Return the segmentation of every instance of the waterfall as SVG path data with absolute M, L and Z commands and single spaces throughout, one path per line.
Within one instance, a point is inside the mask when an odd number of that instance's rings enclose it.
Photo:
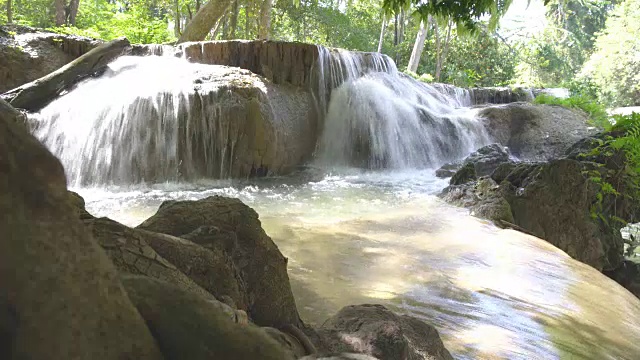
M 225 67 L 189 63 L 182 59 L 171 56 L 149 56 L 145 57 L 123 56 L 111 63 L 106 73 L 99 78 L 85 81 L 34 115 L 34 134 L 62 161 L 71 185 L 125 184 L 174 180 L 186 180 L 199 177 L 220 178 L 245 175 L 235 171 L 236 152 L 242 137 L 240 115 L 249 112 L 231 96 L 228 88 L 229 78 L 238 74 Z M 216 81 L 223 78 L 227 81 Z
M 365 53 L 319 47 L 308 89 L 294 88 L 285 84 L 274 84 L 245 70 L 218 65 L 191 63 L 183 55 L 184 49 L 165 46 L 137 46 L 133 52 L 149 56 L 123 56 L 112 62 L 100 77 L 85 80 L 32 116 L 35 134 L 63 163 L 71 186 L 123 184 L 146 182 L 187 181 L 199 178 L 222 178 L 277 174 L 308 160 L 314 149 L 317 162 L 325 166 L 357 166 L 371 168 L 429 168 L 464 156 L 489 142 L 481 124 L 467 108 L 469 101 L 464 95 L 454 96 L 440 88 L 416 81 L 399 72 L 390 57 L 377 53 Z M 319 122 L 311 113 L 309 103 L 314 98 Z
M 323 166 L 355 166 L 369 168 L 433 168 L 446 162 L 460 159 L 480 147 L 490 142 L 483 124 L 474 116 L 474 112 L 462 107 L 470 105 L 471 101 L 468 93 L 462 92 L 451 94 L 449 87 L 437 87 L 417 81 L 397 71 L 394 63 L 386 56 L 379 54 L 321 50 L 319 61 L 319 79 L 326 79 L 325 83 L 320 82 L 320 93 L 328 98 L 322 130 L 317 150 L 317 162 Z M 320 97 L 321 106 L 325 98 Z

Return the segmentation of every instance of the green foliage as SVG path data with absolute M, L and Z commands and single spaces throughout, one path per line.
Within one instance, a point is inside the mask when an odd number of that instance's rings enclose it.
M 638 51 L 640 44 L 640 2 L 633 0 L 626 0 L 615 8 L 606 22 L 606 27 L 598 36 L 595 42 L 596 50 L 585 65 L 580 75 L 589 79 L 599 87 L 599 97 L 601 101 L 616 106 L 640 105 L 640 61 L 638 61 Z
M 616 1 L 604 0 L 551 0 L 548 5 L 547 16 L 548 24 L 543 32 L 517 46 L 520 54 L 520 62 L 517 67 L 515 83 L 541 87 L 556 87 L 571 82 L 594 50 L 594 42 L 595 34 L 604 28 L 606 18 Z
M 585 173 L 599 188 L 596 201 L 591 208 L 591 216 L 595 219 L 599 219 L 602 223 L 615 229 L 638 220 L 632 217 L 638 208 L 637 203 L 640 198 L 640 114 L 635 113 L 624 116 L 614 116 L 615 123 L 590 153 L 583 155 L 593 159 L 601 158 L 598 162 L 599 168 Z M 638 243 L 632 235 L 627 241 L 627 256 L 632 255 Z M 624 203 L 631 204 L 632 210 L 628 209 L 621 214 L 616 214 L 618 204 Z M 614 168 L 608 168 L 604 163 L 611 162 L 615 164 Z M 621 164 L 618 158 L 620 154 L 624 156 Z
M 504 15 L 511 4 L 513 0 L 406 0 L 383 0 L 383 9 L 388 13 L 396 13 L 401 9 L 407 9 L 414 5 L 416 11 L 425 21 L 430 15 L 438 18 L 447 19 L 453 19 L 458 26 L 458 30 L 465 31 L 476 32 L 480 30 L 481 19 L 486 16 L 490 17 L 489 24 L 492 29 L 496 28 L 499 18 Z M 545 4 L 549 1 L 545 0 Z
M 447 61 L 443 67 L 442 81 L 459 86 L 469 87 L 490 86 L 501 86 L 508 85 L 515 74 L 515 69 L 517 58 L 510 47 L 491 33 L 487 31 L 483 31 L 472 37 L 466 36 L 453 38 Z
M 565 99 L 560 98 L 545 94 L 540 94 L 534 99 L 534 103 L 539 104 L 557 105 L 575 109 L 579 109 L 587 113 L 592 124 L 608 130 L 611 126 L 608 113 L 606 111 L 605 107 L 594 101 L 589 97 L 581 95 L 571 96 Z

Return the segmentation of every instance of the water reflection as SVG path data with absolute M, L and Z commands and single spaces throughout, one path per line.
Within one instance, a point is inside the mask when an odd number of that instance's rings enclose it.
M 443 204 L 431 194 L 442 187 L 444 183 L 427 172 L 405 174 L 370 174 L 354 173 L 338 176 L 314 176 L 303 181 L 292 179 L 265 180 L 257 183 L 205 183 L 186 186 L 166 184 L 161 187 L 137 189 L 81 190 L 92 212 L 134 225 L 152 214 L 164 199 L 197 199 L 216 194 L 239 197 L 258 211 L 266 230 L 289 259 L 289 275 L 301 314 L 306 321 L 320 324 L 344 305 L 373 302 L 386 304 L 397 311 L 419 317 L 437 326 L 448 348 L 459 359 L 640 359 L 640 301 L 612 281 L 587 266 L 577 262 L 544 241 L 515 231 L 500 230 L 485 222 L 468 216 L 466 211 Z

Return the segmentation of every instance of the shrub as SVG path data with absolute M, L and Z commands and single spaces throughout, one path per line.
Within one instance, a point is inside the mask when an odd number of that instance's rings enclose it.
M 579 109 L 585 112 L 589 117 L 590 122 L 594 125 L 608 130 L 611 126 L 610 118 L 604 107 L 587 96 L 583 95 L 572 96 L 564 99 L 545 94 L 539 94 L 534 100 L 534 104 L 543 104 L 564 106 L 565 107 L 575 109 Z

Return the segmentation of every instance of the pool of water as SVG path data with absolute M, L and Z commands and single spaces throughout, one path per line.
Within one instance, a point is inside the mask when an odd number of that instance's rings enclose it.
M 212 195 L 236 196 L 259 212 L 263 227 L 289 259 L 289 274 L 299 310 L 305 322 L 320 324 L 346 304 L 381 303 L 400 313 L 410 314 L 436 325 L 447 347 L 457 359 L 640 359 L 640 301 L 615 283 L 591 268 L 574 260 L 544 241 L 515 231 L 498 229 L 491 224 L 468 215 L 468 211 L 445 204 L 435 196 L 447 183 L 430 171 L 366 172 L 344 169 L 328 172 L 308 168 L 291 176 L 250 181 L 207 181 L 184 184 L 171 183 L 128 187 L 74 189 L 84 197 L 89 211 L 98 216 L 107 216 L 133 227 L 153 214 L 164 200 L 200 199 Z

